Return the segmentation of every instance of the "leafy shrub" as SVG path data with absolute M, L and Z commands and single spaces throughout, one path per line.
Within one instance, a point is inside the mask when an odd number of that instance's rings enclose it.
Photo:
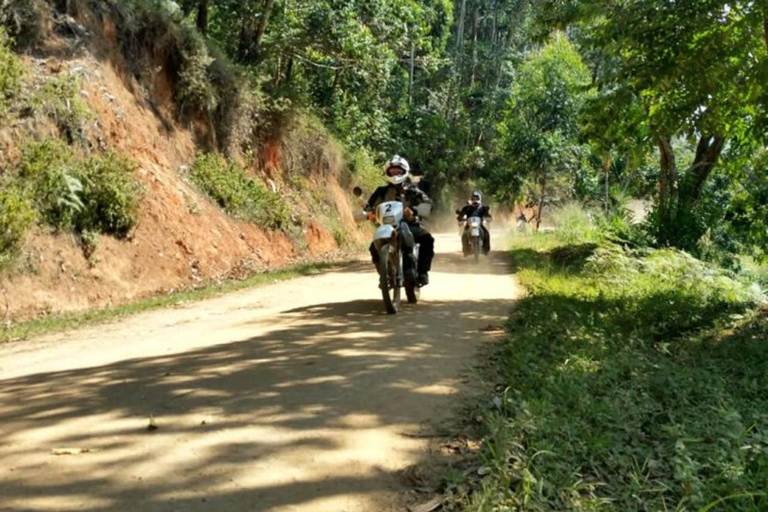
M 25 235 L 34 220 L 34 210 L 31 203 L 22 188 L 6 179 L 0 179 L 0 267 L 4 266 L 15 254 L 23 241 Z
M 79 233 L 91 232 L 109 234 L 119 237 L 126 236 L 136 222 L 138 201 L 142 191 L 133 178 L 134 165 L 128 160 L 113 153 L 91 157 L 87 159 L 79 158 L 65 145 L 52 139 L 28 144 L 24 149 L 21 161 L 15 173 L 27 189 L 41 218 L 45 223 L 62 230 L 72 229 Z
M 194 112 L 212 113 L 218 105 L 220 98 L 219 93 L 211 81 L 208 70 L 215 59 L 209 54 L 204 38 L 189 27 L 182 27 L 182 35 L 180 43 L 181 63 L 179 73 L 179 80 L 177 98 L 181 111 L 190 110 Z
M 48 2 L 37 0 L 1 0 L 0 5 L 0 29 L 7 28 L 7 33 L 11 36 L 19 47 L 25 48 L 36 44 L 42 35 L 44 23 L 51 10 Z
M 17 170 L 17 174 L 29 189 L 36 209 L 44 222 L 58 229 L 65 230 L 72 227 L 74 217 L 82 210 L 83 204 L 81 199 L 82 185 L 78 179 L 75 158 L 69 147 L 50 138 L 42 142 L 34 142 L 27 145 L 24 149 L 21 161 Z
M 82 183 L 83 209 L 75 216 L 74 225 L 79 233 L 94 232 L 109 234 L 121 238 L 127 235 L 136 223 L 138 202 L 142 191 L 133 177 L 135 167 L 129 160 L 114 153 L 93 157 L 83 162 L 78 178 Z
M 382 184 L 382 173 L 380 167 L 376 165 L 373 158 L 368 151 L 361 149 L 348 151 L 346 157 L 349 180 L 353 182 L 353 186 L 361 186 L 364 192 L 368 194 L 372 193 L 374 189 Z
M 87 105 L 80 96 L 81 82 L 78 76 L 67 74 L 63 74 L 46 81 L 34 94 L 32 100 L 33 105 L 36 110 L 51 118 L 70 143 L 83 142 L 85 124 L 91 117 L 91 113 Z
M 235 163 L 228 164 L 226 160 L 217 154 L 199 154 L 190 171 L 190 177 L 201 189 L 221 207 L 231 215 L 248 220 L 253 221 L 266 228 L 282 228 L 287 226 L 289 219 L 289 212 L 278 194 L 268 190 L 264 186 L 246 175 L 243 169 Z
M 12 99 L 21 90 L 21 82 L 23 74 L 23 70 L 19 58 L 11 51 L 10 44 L 10 40 L 4 28 L 0 25 L 0 117 L 6 114 Z

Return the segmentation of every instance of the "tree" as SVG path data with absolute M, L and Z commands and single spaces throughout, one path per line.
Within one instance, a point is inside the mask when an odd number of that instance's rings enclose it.
M 597 70 L 595 80 L 602 94 L 592 107 L 594 123 L 614 127 L 625 132 L 627 127 L 645 135 L 645 151 L 656 151 L 659 159 L 659 174 L 655 216 L 657 240 L 661 243 L 691 249 L 707 228 L 702 219 L 703 194 L 724 153 L 746 145 L 756 147 L 764 143 L 765 84 L 766 78 L 765 12 L 760 3 L 722 0 L 702 0 L 695 2 L 651 2 L 639 0 L 547 0 L 541 10 L 542 21 L 551 26 L 577 23 L 587 36 L 580 41 L 586 50 L 607 55 L 608 65 Z M 688 140 L 695 149 L 694 159 L 681 168 L 673 150 L 675 140 Z
M 590 83 L 590 76 L 577 51 L 562 33 L 557 33 L 551 42 L 528 57 L 521 67 L 512 89 L 510 102 L 505 114 L 505 118 L 499 126 L 501 149 L 508 166 L 498 170 L 492 179 L 500 195 L 508 197 L 519 195 L 521 185 L 526 182 L 534 186 L 535 201 L 537 205 L 536 224 L 537 230 L 540 225 L 545 204 L 554 202 L 553 192 L 567 193 L 575 170 L 582 165 L 582 148 L 578 142 L 580 112 L 586 98 L 585 91 Z

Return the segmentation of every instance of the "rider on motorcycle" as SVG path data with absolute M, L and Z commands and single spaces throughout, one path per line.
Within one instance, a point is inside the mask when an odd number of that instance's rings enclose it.
M 456 210 L 458 221 L 463 221 L 471 217 L 491 218 L 489 206 L 482 205 L 482 194 L 478 191 L 474 191 L 466 206 L 460 210 Z M 484 221 L 482 225 L 483 235 L 483 252 L 487 255 L 490 251 L 490 235 Z M 470 245 L 469 237 L 465 229 L 462 235 L 462 246 L 464 254 L 469 254 L 471 250 Z
M 410 171 L 410 166 L 404 158 L 396 155 L 388 163 L 384 170 L 385 177 L 389 184 L 377 188 L 370 197 L 365 206 L 366 210 L 373 210 L 384 201 L 400 201 L 413 212 L 414 207 L 424 202 L 431 202 L 430 198 L 425 194 L 413 183 L 407 183 Z M 423 287 L 429 283 L 428 273 L 431 269 L 431 263 L 434 256 L 434 238 L 420 223 L 411 212 L 410 216 L 406 215 L 406 220 L 416 242 L 420 244 L 419 257 L 417 264 L 418 284 Z M 377 266 L 379 257 L 375 247 L 372 243 L 369 249 L 372 257 L 373 263 Z

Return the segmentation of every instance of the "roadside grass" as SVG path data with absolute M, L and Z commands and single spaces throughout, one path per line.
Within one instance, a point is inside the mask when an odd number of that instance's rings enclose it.
M 753 307 L 762 299 L 758 288 L 733 278 L 725 272 L 674 250 L 629 251 L 608 243 L 564 244 L 556 234 L 515 239 L 511 256 L 521 282 L 530 292 L 514 311 L 509 323 L 510 336 L 497 354 L 499 392 L 483 415 L 484 441 L 481 453 L 484 477 L 467 490 L 466 485 L 449 485 L 456 509 L 477 511 L 558 510 L 591 511 L 691 511 L 724 510 L 758 512 L 768 508 L 768 309 Z
M 181 290 L 136 301 L 113 307 L 50 316 L 10 325 L 0 330 L 0 343 L 22 340 L 54 332 L 61 332 L 83 327 L 107 323 L 144 312 L 173 306 L 201 301 L 241 290 L 255 288 L 303 276 L 314 275 L 335 267 L 338 263 L 311 263 L 299 265 L 282 270 L 258 273 L 241 280 L 229 280 L 197 288 Z

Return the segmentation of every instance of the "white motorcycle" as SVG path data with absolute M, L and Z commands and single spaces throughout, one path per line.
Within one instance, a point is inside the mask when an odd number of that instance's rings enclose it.
M 357 220 L 370 220 L 377 226 L 374 234 L 373 243 L 378 255 L 378 264 L 379 286 L 386 311 L 390 314 L 395 314 L 400 310 L 401 296 L 401 288 L 404 288 L 408 302 L 414 304 L 418 302 L 420 289 L 417 280 L 417 265 L 419 253 L 419 246 L 405 220 L 406 212 L 404 204 L 399 201 L 382 202 L 376 207 L 375 212 L 363 212 L 356 216 Z M 415 215 L 419 218 L 427 218 L 431 212 L 431 204 L 423 203 L 416 207 Z
M 486 222 L 481 216 L 470 216 L 459 222 L 459 234 L 462 239 L 462 245 L 464 248 L 464 237 L 468 238 L 469 252 L 465 252 L 464 256 L 473 256 L 476 263 L 479 262 L 480 255 L 483 249 L 485 232 L 482 228 Z

